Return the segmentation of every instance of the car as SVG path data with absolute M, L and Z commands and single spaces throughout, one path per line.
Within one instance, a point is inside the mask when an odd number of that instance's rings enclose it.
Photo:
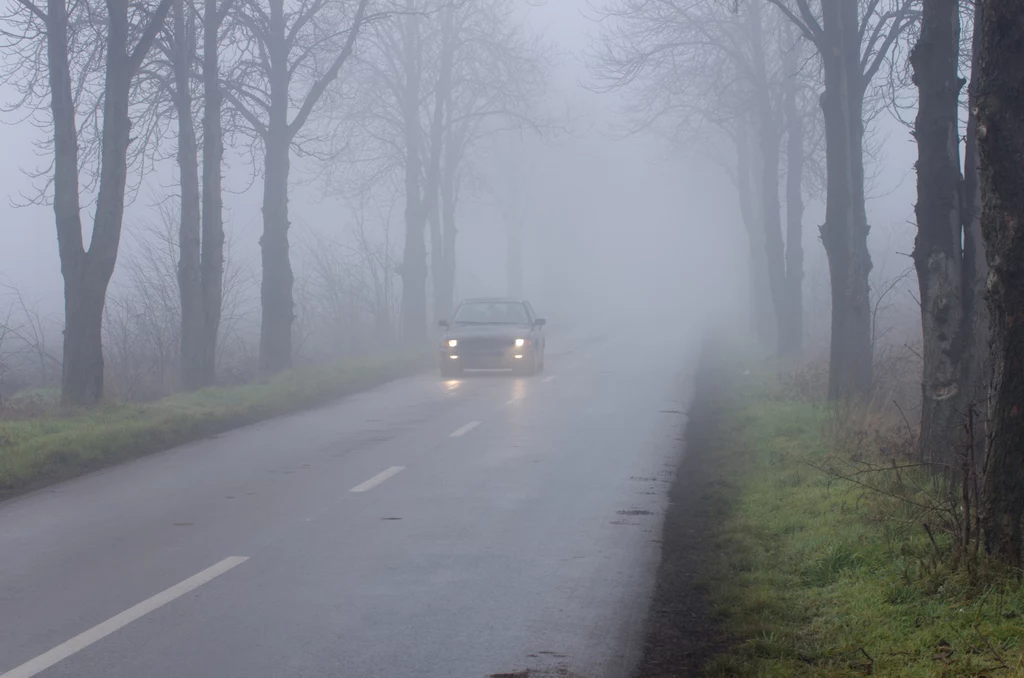
M 545 332 L 546 319 L 538 317 L 527 300 L 508 298 L 475 298 L 462 301 L 455 310 L 450 321 L 440 319 L 439 324 L 444 330 L 440 351 L 440 370 L 443 377 L 451 378 L 460 376 L 465 369 L 510 369 L 521 375 L 531 375 L 544 370 Z

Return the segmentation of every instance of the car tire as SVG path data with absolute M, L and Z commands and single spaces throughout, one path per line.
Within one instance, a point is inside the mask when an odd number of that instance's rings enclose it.
M 537 369 L 537 373 L 543 373 L 545 369 L 545 353 L 542 348 L 540 355 L 539 362 Z

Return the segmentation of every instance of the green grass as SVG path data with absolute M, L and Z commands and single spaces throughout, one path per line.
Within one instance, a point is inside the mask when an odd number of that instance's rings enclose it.
M 50 416 L 14 421 L 0 421 L 0 497 L 73 476 L 126 459 L 162 450 L 272 417 L 307 409 L 424 369 L 431 363 L 431 357 L 422 353 L 407 353 L 345 361 L 329 365 L 294 369 L 258 383 L 237 387 L 205 389 L 194 393 L 179 394 L 148 404 L 108 406 L 72 416 Z
M 710 676 L 969 676 L 1024 675 L 1024 593 L 1015 576 L 986 575 L 973 577 L 953 568 L 906 509 L 893 500 L 815 469 L 829 464 L 830 450 L 826 413 L 810 404 L 793 402 L 749 388 L 747 396 L 723 402 L 715 424 L 717 453 L 725 479 L 712 501 L 723 507 L 715 533 L 716 550 L 702 583 L 710 592 L 715 618 L 736 642 L 732 650 L 712 661 L 705 669 Z M 946 546 L 939 534 L 937 547 Z

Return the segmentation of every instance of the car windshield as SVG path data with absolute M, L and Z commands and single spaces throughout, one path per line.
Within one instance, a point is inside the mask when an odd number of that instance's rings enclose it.
M 463 324 L 528 324 L 529 320 L 525 307 L 521 303 L 509 302 L 470 302 L 462 304 L 454 315 L 453 322 Z

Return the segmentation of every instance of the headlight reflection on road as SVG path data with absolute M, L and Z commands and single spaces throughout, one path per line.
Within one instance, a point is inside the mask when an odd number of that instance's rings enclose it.
M 509 403 L 515 402 L 525 397 L 526 393 L 526 381 L 522 379 L 516 379 L 513 383 L 511 398 L 510 397 Z

